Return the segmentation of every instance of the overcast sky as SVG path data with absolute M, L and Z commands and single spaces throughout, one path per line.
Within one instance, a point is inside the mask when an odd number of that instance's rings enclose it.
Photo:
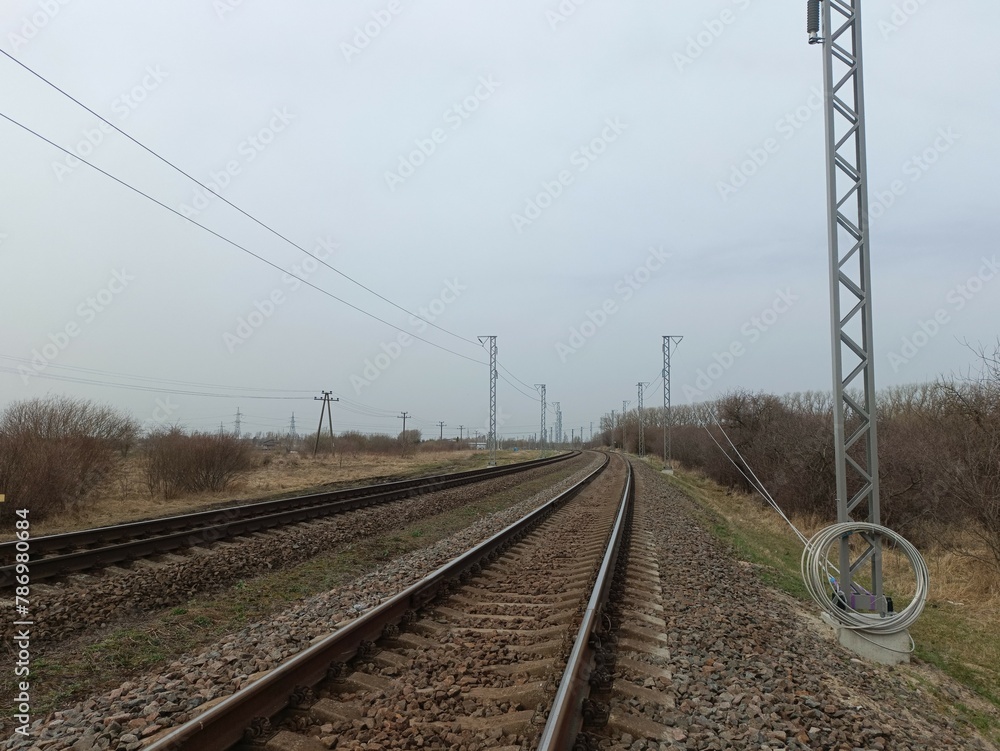
M 0 13 L 0 48 L 325 263 L 444 330 L 431 327 L 322 266 L 121 136 L 11 60 L 0 57 L 0 111 L 271 263 L 275 268 L 129 190 L 6 120 L 0 120 L 1 407 L 20 399 L 61 392 L 122 406 L 142 421 L 213 430 L 242 410 L 244 431 L 285 430 L 294 410 L 301 432 L 315 429 L 322 388 L 338 395 L 334 428 L 396 432 L 406 410 L 425 435 L 457 435 L 459 425 L 484 432 L 488 416 L 488 368 L 477 335 L 498 335 L 500 434 L 530 434 L 538 428 L 537 382 L 561 405 L 567 434 L 636 398 L 636 382 L 650 381 L 646 406 L 660 405 L 661 335 L 684 335 L 672 359 L 674 403 L 710 399 L 735 388 L 784 392 L 830 388 L 830 333 L 820 49 L 806 44 L 803 1 L 721 0 L 691 3 L 392 0 L 348 3 L 211 0 L 6 0 Z M 1000 162 L 1000 4 L 983 0 L 869 2 L 864 7 L 875 327 L 878 386 L 921 381 L 967 368 L 974 358 L 961 342 L 994 342 L 1000 318 L 997 167 Z M 183 395 L 125 389 L 85 381 L 180 390 Z

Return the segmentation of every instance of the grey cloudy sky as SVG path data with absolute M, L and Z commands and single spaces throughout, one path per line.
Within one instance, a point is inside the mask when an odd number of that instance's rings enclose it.
M 293 410 L 301 428 L 312 429 L 319 412 L 312 394 L 328 388 L 341 397 L 334 427 L 397 431 L 406 409 L 426 435 L 487 426 L 487 366 L 477 335 L 499 335 L 501 434 L 531 434 L 539 416 L 529 384 L 547 383 L 549 401 L 561 401 L 566 429 L 588 426 L 659 375 L 661 334 L 685 335 L 673 361 L 674 403 L 699 401 L 738 387 L 780 392 L 830 388 L 830 358 L 820 50 L 806 44 L 803 1 L 721 0 L 694 3 L 377 0 L 372 2 L 8 0 L 0 13 L 0 47 L 249 213 L 351 277 L 451 333 L 414 319 L 313 261 L 129 142 L 7 58 L 0 58 L 0 111 L 283 269 L 445 351 L 377 322 L 228 244 L 78 162 L 7 121 L 0 119 L 0 267 L 3 279 L 0 402 L 66 392 L 126 407 L 140 420 L 212 430 L 242 410 L 245 430 L 284 429 Z M 984 0 L 869 2 L 864 7 L 877 375 L 879 386 L 926 380 L 967 367 L 973 358 L 960 341 L 994 341 L 1000 318 L 997 192 L 1000 112 L 1000 5 Z M 240 399 L 126 390 L 81 380 L 234 395 Z

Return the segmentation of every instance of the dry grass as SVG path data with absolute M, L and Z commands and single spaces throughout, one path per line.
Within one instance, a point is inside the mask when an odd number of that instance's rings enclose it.
M 483 451 L 450 451 L 418 453 L 406 456 L 364 455 L 322 455 L 316 456 L 270 452 L 257 454 L 255 468 L 235 481 L 230 489 L 221 493 L 201 493 L 168 500 L 150 496 L 139 459 L 135 457 L 124 460 L 107 476 L 93 499 L 74 506 L 58 516 L 32 525 L 33 536 L 40 536 L 151 518 L 181 514 L 228 504 L 237 499 L 245 501 L 276 497 L 288 494 L 477 468 L 486 466 L 487 458 Z M 539 458 L 537 452 L 501 452 L 498 458 L 500 464 Z

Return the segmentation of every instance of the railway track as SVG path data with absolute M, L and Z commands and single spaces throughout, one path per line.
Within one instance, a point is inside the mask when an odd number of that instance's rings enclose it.
M 31 542 L 31 573 L 33 583 L 70 574 L 143 558 L 287 525 L 514 474 L 564 461 L 579 455 L 579 451 L 523 463 L 380 484 L 241 505 L 190 514 L 35 538 Z M 0 543 L 0 590 L 13 587 L 15 542 Z
M 588 697 L 591 676 L 607 677 L 599 644 L 610 623 L 604 612 L 627 549 L 634 490 L 631 467 L 623 458 L 610 456 L 578 484 L 392 598 L 352 621 L 273 671 L 174 730 L 164 731 L 146 748 L 150 751 L 249 749 L 312 751 L 340 748 L 572 748 L 587 713 L 594 714 Z

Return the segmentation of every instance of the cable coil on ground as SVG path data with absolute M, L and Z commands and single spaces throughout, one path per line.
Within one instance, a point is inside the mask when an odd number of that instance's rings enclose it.
M 865 522 L 846 522 L 827 527 L 812 537 L 805 546 L 801 560 L 801 571 L 803 580 L 810 594 L 818 605 L 843 627 L 864 633 L 877 634 L 895 634 L 907 630 L 917 619 L 925 606 L 929 585 L 929 572 L 923 558 L 915 546 L 897 533 L 886 527 Z M 827 557 L 828 550 L 842 538 L 857 533 L 876 534 L 896 545 L 910 562 L 916 579 L 916 591 L 910 603 L 901 611 L 886 617 L 876 614 L 861 613 L 829 597 L 831 583 L 839 572 Z

